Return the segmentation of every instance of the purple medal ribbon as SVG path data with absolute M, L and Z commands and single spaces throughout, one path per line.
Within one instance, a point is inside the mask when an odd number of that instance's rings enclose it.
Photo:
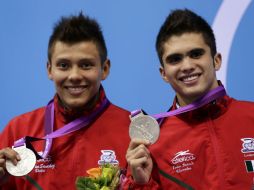
M 46 158 L 49 152 L 52 145 L 52 141 L 54 137 L 55 138 L 63 136 L 78 130 L 82 128 L 86 127 L 109 105 L 109 100 L 105 97 L 102 102 L 100 106 L 93 112 L 89 115 L 78 118 L 59 129 L 53 132 L 54 118 L 54 104 L 52 99 L 48 104 L 46 108 L 45 117 L 45 130 L 46 136 L 39 138 L 31 137 L 27 136 L 20 139 L 14 142 L 14 147 L 17 147 L 22 146 L 25 144 L 31 149 L 33 150 L 37 157 L 37 159 L 42 158 L 40 157 Z M 45 148 L 42 156 L 39 156 L 38 154 L 34 149 L 31 143 L 33 141 L 37 141 L 39 140 L 46 140 Z
M 156 119 L 160 119 L 171 116 L 179 115 L 179 114 L 194 110 L 203 106 L 227 94 L 224 87 L 222 86 L 218 86 L 218 87 L 210 91 L 205 95 L 197 100 L 190 104 L 175 110 L 163 113 L 152 115 L 150 115 Z M 136 110 L 132 112 L 131 111 L 131 116 L 133 117 L 141 112 L 139 111 L 141 110 Z M 160 123 L 161 125 L 161 122 Z

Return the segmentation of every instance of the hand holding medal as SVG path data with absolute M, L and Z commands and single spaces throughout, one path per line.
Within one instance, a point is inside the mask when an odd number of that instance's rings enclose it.
M 18 177 L 27 175 L 30 171 L 31 172 L 34 167 L 36 163 L 36 157 L 32 150 L 29 149 L 25 146 L 21 146 L 19 147 L 13 148 L 19 155 L 21 159 L 18 161 L 17 165 L 15 165 L 10 161 L 12 160 L 7 159 L 6 162 L 6 169 L 8 172 L 10 174 L 14 176 L 18 176 Z
M 132 112 L 130 117 L 131 121 L 129 128 L 129 133 L 131 140 L 126 155 L 126 159 L 134 180 L 138 184 L 144 184 L 148 182 L 152 171 L 153 165 L 152 159 L 150 155 L 149 146 L 150 145 L 155 143 L 159 137 L 160 130 L 158 122 L 153 117 L 144 114 L 140 109 L 136 111 Z
M 46 110 L 46 114 L 45 131 L 47 131 L 47 135 L 41 138 L 31 137 L 27 136 L 22 138 L 15 141 L 13 149 L 20 155 L 21 159 L 15 166 L 10 159 L 6 161 L 6 169 L 11 175 L 16 176 L 24 176 L 28 174 L 28 173 L 32 171 L 36 163 L 36 157 L 46 158 L 50 150 L 52 143 L 52 139 L 63 136 L 70 133 L 78 130 L 89 125 L 97 116 L 101 112 L 109 105 L 109 100 L 105 97 L 101 105 L 93 112 L 87 116 L 82 116 L 67 124 L 63 127 L 53 132 L 53 128 L 54 108 L 53 100 L 51 100 L 47 106 Z M 45 149 L 42 156 L 35 152 L 30 149 L 26 148 L 25 144 L 28 143 L 31 145 L 30 142 L 34 141 L 38 141 L 40 140 L 46 140 L 46 144 Z

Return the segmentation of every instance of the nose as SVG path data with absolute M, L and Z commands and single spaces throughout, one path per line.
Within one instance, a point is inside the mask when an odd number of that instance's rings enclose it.
M 69 80 L 73 81 L 73 82 L 82 80 L 82 73 L 81 69 L 76 66 L 72 67 L 69 73 Z
M 182 62 L 181 67 L 182 72 L 187 72 L 187 73 L 191 72 L 195 69 L 195 65 L 193 61 L 193 59 L 192 59 L 187 56 L 185 57 L 184 57 Z

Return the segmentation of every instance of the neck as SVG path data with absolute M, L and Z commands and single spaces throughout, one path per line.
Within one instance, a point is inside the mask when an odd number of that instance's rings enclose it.
M 86 104 L 80 107 L 75 108 L 71 108 L 64 103 L 59 97 L 58 95 L 58 101 L 60 106 L 63 107 L 66 113 L 70 113 L 71 115 L 75 114 L 73 115 L 81 113 L 88 112 L 94 108 L 98 101 L 100 97 L 100 93 L 98 92 L 94 97 L 89 100 Z
M 176 102 L 179 107 L 182 107 L 190 104 L 199 98 L 199 97 L 192 98 L 184 99 L 177 95 L 176 96 Z
M 185 98 L 181 96 L 178 94 L 176 94 L 176 102 L 180 108 L 181 107 L 182 107 L 190 104 L 194 102 L 204 96 L 211 91 L 218 87 L 220 85 L 217 85 L 217 86 L 211 89 L 210 90 L 198 95 L 193 97 L 189 96 L 188 98 Z
M 188 105 L 192 103 L 206 94 L 210 91 L 222 85 L 221 82 L 216 79 L 213 82 L 208 88 L 205 92 L 198 94 L 195 95 L 194 93 L 191 97 L 191 95 L 183 96 L 177 93 L 176 94 L 176 99 L 177 103 L 180 107 Z

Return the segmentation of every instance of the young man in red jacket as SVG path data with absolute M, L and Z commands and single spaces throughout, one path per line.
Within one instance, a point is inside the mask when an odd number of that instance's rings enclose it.
M 125 184 L 125 189 L 170 189 L 227 190 L 231 189 L 238 190 L 240 189 L 249 190 L 253 187 L 254 171 L 254 102 L 239 101 L 227 96 L 221 83 L 216 79 L 216 71 L 220 69 L 221 63 L 221 56 L 216 50 L 215 38 L 212 29 L 204 19 L 191 11 L 186 10 L 175 10 L 168 16 L 161 28 L 157 37 L 156 48 L 161 63 L 160 72 L 163 80 L 170 84 L 177 94 L 170 110 L 173 111 L 182 110 L 191 107 L 195 109 L 179 114 L 165 118 L 160 126 L 160 135 L 158 141 L 151 145 L 147 140 L 136 139 L 132 140 L 129 146 L 126 157 L 128 162 L 131 175 Z M 222 93 L 215 98 L 207 98 L 213 93 L 220 88 Z M 200 103 L 205 100 L 209 102 L 202 105 Z
M 36 189 L 52 190 L 67 189 L 75 189 L 75 181 L 78 176 L 85 176 L 88 169 L 93 168 L 105 163 L 118 164 L 121 168 L 126 166 L 125 154 L 128 147 L 129 139 L 128 133 L 129 119 L 129 112 L 109 102 L 101 85 L 101 81 L 107 78 L 110 70 L 110 62 L 107 56 L 107 50 L 103 35 L 99 25 L 96 21 L 80 13 L 76 16 L 64 17 L 57 23 L 50 38 L 48 46 L 48 58 L 47 69 L 49 79 L 54 82 L 56 90 L 56 94 L 48 105 L 16 117 L 10 121 L 1 134 L 0 139 L 0 190 L 15 190 Z M 22 169 L 33 168 L 30 164 L 36 160 L 30 157 L 27 162 L 25 156 L 31 156 L 26 148 L 32 144 L 35 150 L 41 157 L 35 164 L 34 169 L 25 178 Z M 19 163 L 28 164 L 17 168 L 8 168 L 10 172 L 23 177 L 18 177 L 10 176 L 6 170 L 10 162 L 18 166 Z M 45 137 L 45 141 L 40 141 L 33 142 L 30 138 L 21 139 L 26 136 L 40 138 Z M 26 151 L 21 154 L 16 153 L 21 149 Z M 9 147 L 15 146 L 14 150 Z M 22 161 L 22 155 L 25 155 Z

